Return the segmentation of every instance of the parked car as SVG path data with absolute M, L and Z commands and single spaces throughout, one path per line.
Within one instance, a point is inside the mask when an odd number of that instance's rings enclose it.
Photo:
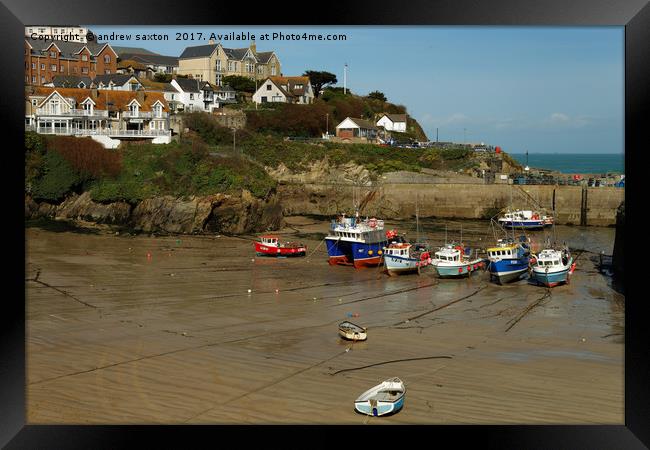
M 588 183 L 588 187 L 594 187 L 595 183 L 595 182 L 594 178 L 589 178 Z

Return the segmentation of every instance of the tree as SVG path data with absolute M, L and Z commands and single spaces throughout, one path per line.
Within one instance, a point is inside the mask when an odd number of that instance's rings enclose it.
M 376 99 L 385 102 L 387 101 L 387 97 L 382 92 L 378 91 L 373 91 L 368 94 L 368 98 L 372 99 Z
M 235 75 L 231 75 L 223 78 L 223 85 L 229 85 L 236 91 L 254 93 L 255 91 L 255 81 L 249 78 L 241 76 Z
M 315 97 L 319 97 L 321 91 L 325 86 L 336 83 L 337 81 L 336 75 L 329 72 L 323 71 L 316 71 L 308 70 L 303 73 L 303 76 L 309 77 L 312 86 L 314 90 Z
M 166 83 L 171 82 L 172 78 L 172 74 L 156 73 L 154 76 L 154 81 L 159 82 L 164 82 Z

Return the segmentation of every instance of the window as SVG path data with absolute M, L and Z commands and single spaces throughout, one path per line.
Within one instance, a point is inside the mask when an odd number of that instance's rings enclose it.
M 57 53 L 54 51 L 50 51 L 50 53 L 49 53 L 51 58 L 55 58 L 57 57 Z
M 43 76 L 41 76 L 41 84 L 44 84 L 45 82 L 45 77 Z
M 110 63 L 111 60 L 110 55 L 105 55 L 104 58 L 104 63 Z
M 272 66 L 271 64 L 271 75 L 274 76 L 276 75 L 276 67 L 274 63 Z
M 73 73 L 77 73 L 78 72 L 78 68 L 79 67 L 75 66 L 73 68 Z
M 51 65 L 51 71 L 56 72 L 57 70 L 57 65 L 53 65 L 55 64 Z
M 54 34 L 58 34 L 58 29 L 54 28 L 56 29 L 53 29 Z
M 65 29 L 63 27 L 61 30 L 61 34 L 64 34 L 65 33 Z
M 32 76 L 32 83 L 36 83 L 36 76 Z
M 61 65 L 60 68 L 60 72 L 62 72 L 63 74 L 64 70 L 65 70 L 63 65 Z
M 84 53 L 81 57 L 81 60 L 84 61 L 88 61 L 88 56 L 85 54 Z
M 216 69 L 217 71 L 221 71 L 221 60 L 217 60 L 216 63 Z
M 266 85 L 267 91 L 270 90 L 272 90 L 272 86 L 270 83 Z
M 109 70 L 105 70 L 105 74 L 111 74 L 111 71 Z M 133 90 L 135 90 L 134 88 Z
M 41 70 L 45 70 L 45 64 L 43 63 L 42 62 L 40 66 Z
M 263 74 L 264 70 L 264 67 L 262 66 L 258 66 L 257 71 L 258 74 Z
M 266 96 L 262 96 L 261 98 L 261 102 L 264 103 L 266 103 L 268 101 Z
M 39 33 L 43 34 L 44 32 L 45 34 L 45 28 L 39 28 Z
M 31 66 L 32 69 L 36 69 L 36 63 L 32 63 Z
M 193 100 L 194 98 L 194 94 L 192 93 L 190 93 L 190 100 Z
M 86 74 L 88 73 L 88 69 L 87 67 L 83 67 L 82 69 L 82 73 Z
M 222 84 L 222 75 L 217 73 L 215 81 L 218 86 L 221 86 Z

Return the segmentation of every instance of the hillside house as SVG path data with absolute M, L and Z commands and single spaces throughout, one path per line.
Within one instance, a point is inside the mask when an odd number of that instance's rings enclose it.
M 284 77 L 279 76 L 266 78 L 253 95 L 253 102 L 258 103 L 277 102 L 303 104 L 309 104 L 313 103 L 314 97 L 314 92 L 308 77 L 304 76 Z

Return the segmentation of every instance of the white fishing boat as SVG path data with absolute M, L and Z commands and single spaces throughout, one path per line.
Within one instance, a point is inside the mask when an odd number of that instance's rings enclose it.
M 355 402 L 355 410 L 363 414 L 374 416 L 381 416 L 397 412 L 403 407 L 406 390 L 404 383 L 399 378 L 395 377 L 385 381 L 361 394 Z
M 347 321 L 343 321 L 345 322 L 340 323 L 338 327 L 339 331 L 339 335 L 343 338 L 347 340 L 358 341 L 365 341 L 367 338 L 367 328 L 355 324 Z
M 418 243 L 396 242 L 391 242 L 388 246 L 383 248 L 384 254 L 384 262 L 386 270 L 389 275 L 395 275 L 403 273 L 407 273 L 420 272 L 421 268 L 426 266 L 431 262 L 430 254 L 426 245 Z
M 550 248 L 544 249 L 536 256 L 536 260 L 532 266 L 532 276 L 535 281 L 548 287 L 553 287 L 559 284 L 568 282 L 570 276 L 575 269 L 575 264 L 567 246 L 561 250 Z
M 443 278 L 450 277 L 462 277 L 469 276 L 472 272 L 480 269 L 484 267 L 483 259 L 476 256 L 472 259 L 471 254 L 471 248 L 464 249 L 460 246 L 448 244 L 435 252 L 434 256 L 431 260 L 431 264 L 435 269 L 439 277 Z

